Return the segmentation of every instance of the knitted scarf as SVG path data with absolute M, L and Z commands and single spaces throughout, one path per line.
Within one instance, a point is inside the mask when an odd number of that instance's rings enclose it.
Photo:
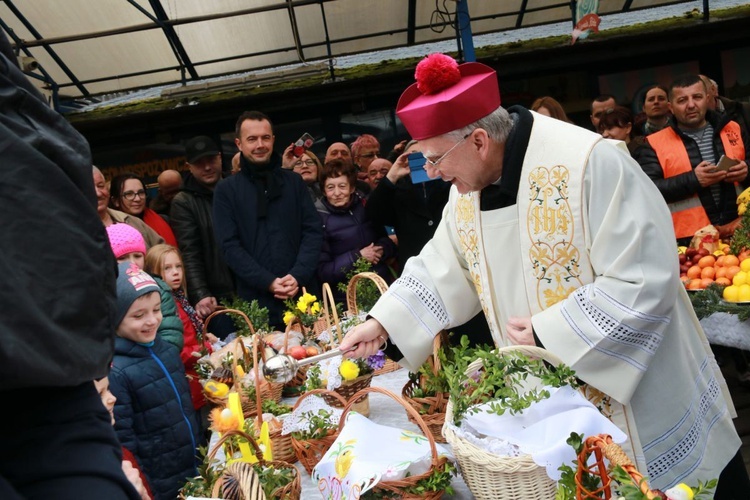
M 189 302 L 183 290 L 181 289 L 172 290 L 173 296 L 178 305 L 184 310 L 194 327 L 197 334 L 202 341 L 203 323 L 193 307 Z

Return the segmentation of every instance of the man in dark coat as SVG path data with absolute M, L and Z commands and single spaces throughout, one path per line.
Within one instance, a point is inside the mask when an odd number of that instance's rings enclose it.
M 0 268 L 5 279 L 0 317 L 0 389 L 5 409 L 0 414 L 0 426 L 4 431 L 0 440 L 0 498 L 113 499 L 140 499 L 121 470 L 121 449 L 93 381 L 106 375 L 113 354 L 116 264 L 102 223 L 97 214 L 89 146 L 83 137 L 52 109 L 16 65 L 16 59 L 4 35 L 0 30 L 0 154 L 3 158 L 0 206 L 2 210 Z
M 236 276 L 238 296 L 249 301 L 257 298 L 260 305 L 269 309 L 270 325 L 283 327 L 282 316 L 285 308 L 284 301 L 294 297 L 304 285 L 310 291 L 315 285 L 314 277 L 322 243 L 322 229 L 321 222 L 302 178 L 295 172 L 282 168 L 281 156 L 273 153 L 274 136 L 271 122 L 262 112 L 243 112 L 236 124 L 236 143 L 241 154 L 241 172 L 224 180 L 215 189 L 213 210 L 216 239 L 225 260 Z
M 214 237 L 214 223 L 212 215 L 212 206 L 215 186 L 221 180 L 222 164 L 220 150 L 211 138 L 199 136 L 189 140 L 186 145 L 187 164 L 190 170 L 181 191 L 173 198 L 170 213 L 170 222 L 182 254 L 189 299 L 200 316 L 204 319 L 216 309 L 220 300 L 230 298 L 234 292 L 234 284 L 231 272 L 222 258 Z M 222 331 L 220 337 L 226 333 Z

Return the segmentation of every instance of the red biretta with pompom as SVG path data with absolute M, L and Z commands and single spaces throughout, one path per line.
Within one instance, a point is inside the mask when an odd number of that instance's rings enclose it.
M 501 104 L 497 75 L 493 69 L 481 63 L 466 63 L 458 65 L 455 60 L 442 54 L 430 54 L 418 64 L 415 73 L 416 83 L 407 88 L 399 99 L 396 112 L 414 140 L 420 140 L 441 135 L 464 127 L 490 114 Z

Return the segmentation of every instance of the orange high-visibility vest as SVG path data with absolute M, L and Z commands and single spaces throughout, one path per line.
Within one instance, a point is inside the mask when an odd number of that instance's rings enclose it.
M 660 163 L 665 179 L 692 171 L 690 160 L 686 149 L 681 139 L 671 126 L 646 137 L 646 141 L 652 146 Z M 711 223 L 702 205 L 699 196 L 696 194 L 688 198 L 668 204 L 672 217 L 676 238 L 692 237 L 696 231 Z M 743 161 L 745 157 L 745 149 L 741 136 L 739 124 L 730 120 L 720 132 L 720 137 L 727 157 Z

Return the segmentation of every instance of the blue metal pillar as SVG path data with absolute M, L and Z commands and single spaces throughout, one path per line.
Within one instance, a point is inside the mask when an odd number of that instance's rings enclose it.
M 475 62 L 476 58 L 474 48 L 470 20 L 471 20 L 468 9 L 468 0 L 457 0 L 456 15 L 456 19 L 457 29 L 460 34 L 461 43 L 463 47 L 464 57 L 464 62 Z

